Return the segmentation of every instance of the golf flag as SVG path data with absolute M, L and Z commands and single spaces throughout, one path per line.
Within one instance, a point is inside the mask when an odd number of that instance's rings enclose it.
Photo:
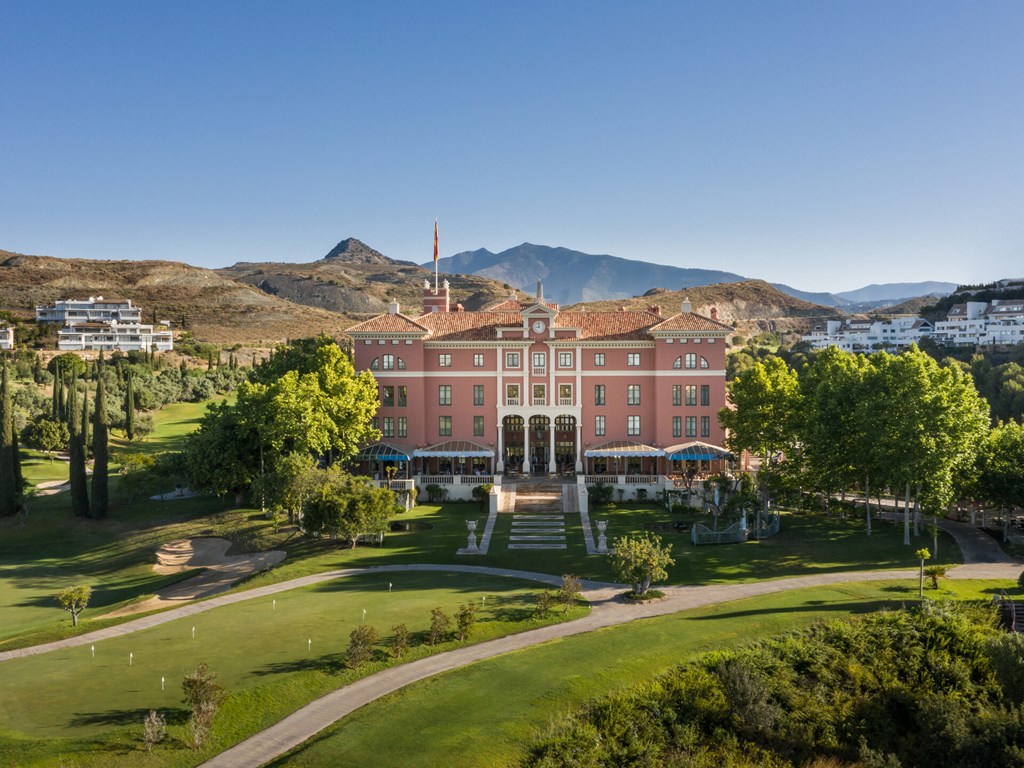
M 436 264 L 438 262 L 439 254 L 438 227 L 438 223 L 435 218 L 434 244 L 433 259 Z

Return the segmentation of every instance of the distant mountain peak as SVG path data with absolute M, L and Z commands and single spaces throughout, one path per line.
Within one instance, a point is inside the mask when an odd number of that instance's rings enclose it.
M 350 237 L 340 242 L 324 256 L 322 260 L 335 260 L 355 263 L 374 264 L 391 264 L 392 260 L 355 238 Z

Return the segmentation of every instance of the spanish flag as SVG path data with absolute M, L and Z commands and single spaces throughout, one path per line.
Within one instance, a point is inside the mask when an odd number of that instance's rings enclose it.
M 434 243 L 433 260 L 436 264 L 438 262 L 439 254 L 438 227 L 438 223 L 436 219 L 435 220 Z

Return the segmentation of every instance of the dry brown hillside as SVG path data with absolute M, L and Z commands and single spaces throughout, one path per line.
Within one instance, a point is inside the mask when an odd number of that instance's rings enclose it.
M 622 306 L 635 309 L 659 304 L 666 317 L 679 312 L 682 301 L 689 299 L 695 312 L 708 315 L 712 307 L 717 308 L 719 321 L 735 325 L 740 334 L 750 335 L 766 331 L 787 332 L 802 332 L 809 328 L 814 319 L 837 316 L 838 310 L 790 296 L 761 280 L 742 281 L 689 288 L 679 291 L 671 291 L 659 288 L 648 291 L 645 295 L 629 299 L 601 301 L 575 305 L 571 309 L 578 309 L 583 306 L 595 310 L 610 311 Z
M 425 279 L 433 283 L 433 271 L 409 262 L 393 260 L 352 237 L 341 242 L 322 259 L 308 263 L 240 263 L 216 271 L 223 276 L 257 288 L 269 294 L 302 304 L 348 314 L 372 315 L 386 311 L 389 299 L 398 299 L 404 310 L 416 315 L 422 306 L 422 284 Z M 452 304 L 461 303 L 468 310 L 478 310 L 507 298 L 509 287 L 489 278 L 473 275 L 442 275 L 441 279 L 450 280 Z
M 159 318 L 169 320 L 175 330 L 189 329 L 199 340 L 222 344 L 264 344 L 324 332 L 336 336 L 353 323 L 351 319 L 333 312 L 293 303 L 231 280 L 214 271 L 172 261 L 106 261 L 23 255 L 0 250 L 0 309 L 7 309 L 24 318 L 32 318 L 35 305 L 66 298 L 97 296 L 129 298 L 143 309 L 143 316 L 148 319 L 154 310 Z

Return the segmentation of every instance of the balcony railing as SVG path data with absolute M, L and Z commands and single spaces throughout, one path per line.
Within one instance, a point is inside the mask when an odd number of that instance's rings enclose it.
M 558 402 L 559 406 L 573 406 L 573 397 L 559 397 Z
M 546 406 L 546 397 L 533 397 L 533 406 Z
M 532 370 L 534 375 L 546 375 L 547 371 L 545 366 L 534 366 Z
M 520 406 L 520 397 L 506 397 L 506 405 L 511 406 Z

